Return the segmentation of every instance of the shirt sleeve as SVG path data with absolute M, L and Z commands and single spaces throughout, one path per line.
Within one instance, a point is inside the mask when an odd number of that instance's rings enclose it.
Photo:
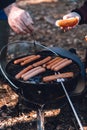
M 87 24 L 87 0 L 83 5 L 83 6 L 79 8 L 72 11 L 73 12 L 78 12 L 76 13 L 80 14 L 81 18 L 81 20 L 79 24 Z
M 11 4 L 15 2 L 17 0 L 0 0 L 0 10 L 1 10 Z

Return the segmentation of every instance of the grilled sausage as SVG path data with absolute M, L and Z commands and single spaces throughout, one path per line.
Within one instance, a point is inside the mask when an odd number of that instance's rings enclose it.
M 55 68 L 69 59 L 65 58 L 63 59 L 51 66 L 51 70 L 55 70 L 53 69 Z
M 72 62 L 72 60 L 68 60 L 58 66 L 54 68 L 54 71 L 57 71 L 71 64 Z
M 41 68 L 41 66 L 37 66 L 39 67 L 36 67 L 32 69 L 21 75 L 21 78 L 23 78 L 27 75 L 32 74 L 30 73 L 34 72 L 40 68 Z
M 57 57 L 52 59 L 51 60 L 44 64 L 43 63 L 43 67 L 45 67 L 50 64 L 54 62 L 61 57 Z
M 34 55 L 36 56 L 29 58 L 31 59 L 28 59 L 21 63 L 22 66 L 27 64 L 28 63 L 29 63 L 40 58 L 42 56 L 38 55 Z
M 75 26 L 78 22 L 79 21 L 77 17 L 73 18 L 65 19 L 57 20 L 56 22 L 56 26 L 58 26 L 64 28 L 71 27 Z
M 74 74 L 73 72 L 68 72 L 64 73 L 53 75 L 43 77 L 43 82 L 48 82 L 56 80 L 62 78 L 71 78 L 75 75 Z
M 32 64 L 31 66 L 30 64 L 29 66 L 22 70 L 17 74 L 16 74 L 15 78 L 17 79 L 21 78 L 22 75 L 33 68 Z
M 27 74 L 24 78 L 23 76 L 23 80 L 28 80 L 28 79 L 33 77 L 43 72 L 45 72 L 45 68 L 42 67 L 38 69 L 29 74 Z
M 44 59 L 33 64 L 33 67 L 36 67 L 45 63 L 52 59 L 52 58 L 53 57 L 49 56 L 45 58 Z
M 25 61 L 25 60 L 30 58 L 36 55 L 31 55 L 29 56 L 25 56 L 27 57 L 20 58 L 14 61 L 14 64 L 19 64 L 21 62 Z
M 46 66 L 47 69 L 51 69 L 52 66 L 58 63 L 64 59 L 60 58 L 56 60 L 52 63 Z

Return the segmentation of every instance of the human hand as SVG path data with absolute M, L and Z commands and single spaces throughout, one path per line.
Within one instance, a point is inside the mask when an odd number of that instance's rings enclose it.
M 19 34 L 20 33 L 21 34 L 32 33 L 33 30 L 34 32 L 34 28 L 32 19 L 29 13 L 26 11 L 18 7 L 16 7 L 18 6 L 14 3 L 10 5 L 4 9 L 5 12 L 8 18 L 8 22 L 10 26 L 13 30 L 14 31 Z

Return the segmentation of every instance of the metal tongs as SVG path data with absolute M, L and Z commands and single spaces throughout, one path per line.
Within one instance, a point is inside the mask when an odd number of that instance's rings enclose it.
M 64 91 L 69 103 L 74 114 L 80 128 L 80 130 L 84 130 L 81 122 L 79 118 L 75 109 L 71 100 L 65 87 L 63 82 L 65 81 L 62 77 L 61 79 L 57 79 L 57 82 L 61 82 L 60 83 Z M 57 73 L 60 74 L 60 72 Z M 56 72 L 55 74 L 57 74 Z
M 40 41 L 36 41 L 34 34 L 33 32 L 31 35 L 34 41 L 34 47 L 37 48 L 36 44 L 37 45 L 38 45 L 43 48 L 50 51 L 57 56 L 58 56 L 58 54 L 48 47 L 47 47 L 39 42 Z

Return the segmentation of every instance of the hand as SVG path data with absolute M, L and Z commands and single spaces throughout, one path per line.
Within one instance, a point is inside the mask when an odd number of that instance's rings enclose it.
M 81 19 L 81 16 L 79 14 L 75 12 L 72 12 L 68 14 L 63 16 L 63 19 L 76 18 L 74 17 L 78 18 L 78 22 L 75 26 L 66 28 L 65 30 L 67 30 L 71 29 L 77 25 L 78 25 Z
M 8 18 L 8 22 L 10 26 L 13 30 L 14 31 L 19 34 L 19 33 L 24 34 L 28 33 L 32 33 L 33 29 L 34 31 L 33 23 L 32 19 L 29 13 L 26 11 L 18 7 L 17 6 L 14 2 L 12 5 L 10 5 L 4 9 L 5 12 Z

